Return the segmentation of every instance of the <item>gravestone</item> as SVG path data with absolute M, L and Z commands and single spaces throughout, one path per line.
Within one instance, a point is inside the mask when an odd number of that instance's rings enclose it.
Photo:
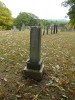
M 43 34 L 44 36 L 45 34 L 45 27 L 44 25 Z
M 21 29 L 23 32 L 25 29 L 25 24 L 23 22 Z
M 41 51 L 41 29 L 38 25 L 37 27 L 33 26 L 32 28 L 31 26 L 30 37 L 30 59 L 27 60 L 27 65 L 24 69 L 24 75 L 27 77 L 29 77 L 36 80 L 41 80 L 43 75 L 43 70 L 44 66 L 41 59 L 40 55 Z
M 58 33 L 58 26 L 56 24 L 56 33 Z
M 53 31 L 54 34 L 58 32 L 58 28 L 56 24 L 54 24 L 54 33 Z
M 51 35 L 53 31 L 53 26 L 51 26 Z
M 13 26 L 13 30 L 16 31 L 17 30 L 16 26 Z
M 21 31 L 21 26 L 18 26 L 19 31 Z
M 46 29 L 47 31 L 47 36 L 49 33 L 49 27 L 48 25 Z

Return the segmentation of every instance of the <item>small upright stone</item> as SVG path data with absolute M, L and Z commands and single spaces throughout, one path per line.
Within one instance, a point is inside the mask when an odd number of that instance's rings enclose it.
M 56 24 L 54 24 L 54 34 L 58 32 L 58 28 Z
M 45 27 L 44 25 L 43 31 L 43 35 L 45 35 Z
M 21 29 L 21 31 L 24 31 L 25 29 L 25 24 L 23 22 Z
M 47 36 L 49 33 L 49 26 L 47 26 Z
M 13 30 L 16 31 L 17 30 L 16 26 L 13 26 Z
M 44 64 L 43 66 L 40 55 L 41 45 L 41 29 L 38 25 L 37 27 L 31 27 L 30 36 L 30 59 L 27 61 L 27 65 L 24 70 L 24 74 L 29 77 L 34 79 L 38 80 L 42 79 Z

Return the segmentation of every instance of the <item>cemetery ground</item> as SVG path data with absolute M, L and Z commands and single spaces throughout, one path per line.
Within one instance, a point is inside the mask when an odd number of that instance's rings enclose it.
M 29 32 L 30 31 L 26 30 L 21 32 L 17 31 L 16 32 L 10 31 L 6 31 L 0 32 L 0 100 L 75 100 L 75 32 L 60 32 L 57 34 L 42 35 L 41 52 L 41 57 L 45 66 L 44 71 L 43 79 L 40 81 L 36 81 L 28 78 L 24 78 L 22 72 L 24 68 L 26 65 L 26 60 L 28 59 L 29 55 Z

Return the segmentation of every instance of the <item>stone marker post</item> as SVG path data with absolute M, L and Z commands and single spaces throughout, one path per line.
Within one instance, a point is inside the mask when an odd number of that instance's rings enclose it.
M 47 36 L 49 33 L 49 26 L 47 26 Z
M 23 22 L 21 29 L 23 32 L 25 29 L 25 24 Z
M 31 26 L 30 37 L 30 59 L 27 60 L 27 65 L 24 69 L 24 75 L 33 79 L 37 80 L 41 80 L 42 79 L 43 71 L 44 66 L 41 60 L 40 54 L 41 46 L 41 29 L 38 25 L 37 27 L 33 26 L 32 28 Z
M 16 31 L 17 30 L 16 26 L 13 26 L 13 30 Z
M 56 24 L 54 24 L 54 34 L 58 32 L 58 28 Z
M 56 24 L 56 33 L 58 33 L 58 26 Z
M 44 36 L 45 34 L 45 27 L 44 25 L 43 34 Z
M 56 32 L 56 25 L 54 23 L 54 35 Z

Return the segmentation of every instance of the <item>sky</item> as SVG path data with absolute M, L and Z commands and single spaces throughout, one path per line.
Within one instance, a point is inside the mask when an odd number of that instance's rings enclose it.
M 32 13 L 39 17 L 41 19 L 69 19 L 64 17 L 67 15 L 68 10 L 69 9 L 62 6 L 61 5 L 62 1 L 65 1 L 63 0 L 0 0 L 1 1 L 5 4 L 7 8 L 9 8 L 12 13 L 12 15 L 15 19 L 19 14 L 21 12 L 27 12 Z

